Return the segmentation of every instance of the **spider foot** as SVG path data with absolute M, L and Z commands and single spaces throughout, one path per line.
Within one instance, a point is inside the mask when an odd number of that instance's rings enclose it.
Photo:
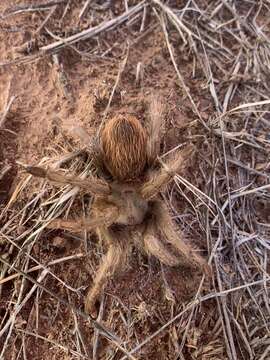
M 96 301 L 93 301 L 94 299 L 88 297 L 88 295 L 87 295 L 84 306 L 85 312 L 91 316 L 92 317 L 96 319 L 98 315 L 97 307 L 96 306 Z
M 30 174 L 34 176 L 44 178 L 46 177 L 46 173 L 47 173 L 45 169 L 41 167 L 35 166 L 25 166 L 25 170 Z
M 47 228 L 50 229 L 64 229 L 63 224 L 63 220 L 59 219 L 56 219 L 52 220 L 52 221 L 48 223 Z

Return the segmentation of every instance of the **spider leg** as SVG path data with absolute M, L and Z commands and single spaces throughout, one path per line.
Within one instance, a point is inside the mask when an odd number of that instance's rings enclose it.
M 80 219 L 72 220 L 56 219 L 52 221 L 48 224 L 47 228 L 52 229 L 58 229 L 67 230 L 71 232 L 79 232 L 83 230 L 89 231 L 102 226 L 108 227 L 113 224 L 113 222 L 117 219 L 118 215 L 118 211 L 117 207 L 108 205 L 108 207 L 103 209 L 102 214 L 93 214 L 92 218 L 88 219 Z
M 178 254 L 179 259 L 179 263 L 185 263 L 201 269 L 205 274 L 210 275 L 210 267 L 205 259 L 199 255 L 193 250 L 191 246 L 187 244 L 179 233 L 175 231 L 174 225 L 168 210 L 165 204 L 156 200 L 153 204 L 153 211 L 156 221 L 157 230 L 163 235 L 164 240 L 168 242 L 174 249 L 176 255 Z
M 86 150 L 87 152 L 90 156 L 92 160 L 94 165 L 98 171 L 102 176 L 105 172 L 105 168 L 102 157 L 102 152 L 100 144 L 98 137 L 94 134 L 94 129 L 90 129 L 89 133 L 81 126 L 73 124 L 67 128 L 69 133 L 75 140 L 79 140 L 82 145 L 83 145 L 83 150 Z
M 165 246 L 157 236 L 152 234 L 152 231 L 147 231 L 151 229 L 147 229 L 146 233 L 144 237 L 144 247 L 147 253 L 153 255 L 157 258 L 164 264 L 170 266 L 176 266 L 180 264 L 180 263 L 179 259 L 168 251 Z
M 127 261 L 130 244 L 126 239 L 119 238 L 111 229 L 99 229 L 100 236 L 103 236 L 106 242 L 109 243 L 108 251 L 103 258 L 102 263 L 98 270 L 94 280 L 94 284 L 88 292 L 85 301 L 85 311 L 90 314 L 94 316 L 96 315 L 95 304 L 109 279 L 113 277 L 116 272 L 121 270 L 125 265 Z
M 77 186 L 85 191 L 89 192 L 95 195 L 109 195 L 111 191 L 110 190 L 110 186 L 105 182 L 95 177 L 88 178 L 84 180 L 78 177 L 71 175 L 64 175 L 61 171 L 57 171 L 47 168 L 40 167 L 36 166 L 26 166 L 25 168 L 27 172 L 34 176 L 44 178 L 50 181 L 65 185 L 70 184 L 68 185 Z
M 149 114 L 148 133 L 147 154 L 148 162 L 150 165 L 154 163 L 160 151 L 161 134 L 163 130 L 164 116 L 164 104 L 158 96 L 152 94 L 149 109 Z
M 169 251 L 162 240 L 162 235 L 157 228 L 155 215 L 146 222 L 146 225 L 142 232 L 143 244 L 143 250 L 149 255 L 153 255 L 157 258 L 164 264 L 170 266 L 176 266 L 180 264 L 180 261 L 178 257 L 171 253 Z
M 162 187 L 169 183 L 177 172 L 181 172 L 185 168 L 187 160 L 189 160 L 192 151 L 192 147 L 188 147 L 188 148 L 184 150 L 178 151 L 165 163 L 162 162 L 162 167 L 157 171 L 151 173 L 149 179 L 142 185 L 140 190 L 142 197 L 148 200 L 158 194 Z
M 77 139 L 76 138 L 80 140 L 81 144 L 86 147 L 89 147 L 92 141 L 93 137 L 93 135 L 88 134 L 88 132 L 81 126 L 77 125 L 73 125 L 68 128 L 69 135 L 70 134 L 73 138 Z

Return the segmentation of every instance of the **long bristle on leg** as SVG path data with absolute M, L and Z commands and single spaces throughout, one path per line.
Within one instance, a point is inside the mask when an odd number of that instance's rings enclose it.
M 162 234 L 158 230 L 156 224 L 156 220 L 153 216 L 147 223 L 145 230 L 143 234 L 143 243 L 144 249 L 148 255 L 154 255 L 158 259 L 164 264 L 170 266 L 176 266 L 180 264 L 180 261 L 178 257 L 171 253 L 169 251 L 166 247 L 161 238 Z
M 82 179 L 76 176 L 63 174 L 63 172 L 54 170 L 53 169 L 36 166 L 26 166 L 25 169 L 28 173 L 34 176 L 46 179 L 50 181 L 64 185 L 68 185 L 77 186 L 81 189 L 87 192 L 91 193 L 95 195 L 109 195 L 111 191 L 108 183 L 98 178 L 93 176 L 86 179 Z
M 156 225 L 158 230 L 163 236 L 165 241 L 171 245 L 176 251 L 179 255 L 180 259 L 182 258 L 182 262 L 188 265 L 191 265 L 202 270 L 206 275 L 210 275 L 211 271 L 210 267 L 207 262 L 203 257 L 196 253 L 195 249 L 194 249 L 188 244 L 184 241 L 182 236 L 180 232 L 176 232 L 173 222 L 168 209 L 166 205 L 160 201 L 153 202 L 152 210 L 156 220 Z
M 183 171 L 193 151 L 193 147 L 190 146 L 183 150 L 179 151 L 169 157 L 171 158 L 165 162 L 161 162 L 161 168 L 157 171 L 151 172 L 149 178 L 141 187 L 140 191 L 143 198 L 148 200 L 154 197 L 161 191 L 162 187 L 169 183 L 173 178 L 176 173 Z
M 130 244 L 127 240 L 122 238 L 117 235 L 111 230 L 107 229 L 99 229 L 99 233 L 109 245 L 107 253 L 104 256 L 101 264 L 94 279 L 94 283 L 88 292 L 85 301 L 85 311 L 95 317 L 96 315 L 96 310 L 95 306 L 98 299 L 99 299 L 100 295 L 108 281 L 108 280 L 112 278 L 116 272 L 120 271 L 126 266 L 130 245 Z
M 149 108 L 149 120 L 147 130 L 148 130 L 147 153 L 148 163 L 151 165 L 157 158 L 160 152 L 160 146 L 162 135 L 164 128 L 164 111 L 165 107 L 159 96 L 152 94 L 151 96 Z
M 66 230 L 72 232 L 90 231 L 98 227 L 108 227 L 113 224 L 113 222 L 117 219 L 118 215 L 118 208 L 115 206 L 109 206 L 103 209 L 102 215 L 94 214 L 88 219 L 84 219 L 80 218 L 72 220 L 57 219 L 53 220 L 48 224 L 47 228 L 52 229 L 59 229 Z

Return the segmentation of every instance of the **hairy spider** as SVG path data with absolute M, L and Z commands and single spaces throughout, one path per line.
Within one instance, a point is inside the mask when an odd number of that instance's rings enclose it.
M 148 129 L 144 128 L 135 116 L 127 115 L 118 115 L 107 121 L 95 139 L 93 149 L 93 158 L 96 165 L 101 172 L 99 176 L 93 176 L 84 180 L 72 175 L 64 175 L 62 172 L 29 165 L 26 169 L 30 174 L 63 184 L 71 184 L 91 193 L 94 197 L 90 218 L 85 220 L 81 219 L 71 220 L 55 219 L 49 224 L 49 228 L 73 231 L 87 230 L 96 232 L 101 240 L 105 241 L 108 248 L 91 287 L 86 297 L 85 308 L 88 313 L 95 314 L 95 305 L 108 279 L 125 266 L 132 244 L 137 245 L 147 253 L 155 256 L 164 264 L 171 266 L 177 266 L 183 264 L 200 269 L 204 272 L 209 272 L 207 262 L 199 255 L 184 241 L 180 232 L 176 230 L 166 205 L 161 199 L 159 192 L 173 177 L 175 173 L 183 170 L 185 157 L 189 157 L 190 149 L 176 152 L 166 163 L 162 163 L 158 170 L 155 169 L 159 163 L 158 158 L 160 150 L 161 132 L 163 125 L 163 112 L 164 106 L 158 98 L 153 97 L 150 103 Z M 82 128 L 77 128 L 77 133 L 83 142 L 87 143 L 90 138 Z

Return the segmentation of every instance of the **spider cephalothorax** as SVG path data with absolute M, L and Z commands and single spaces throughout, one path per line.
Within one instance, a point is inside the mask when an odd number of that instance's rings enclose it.
M 200 256 L 183 240 L 180 232 L 176 229 L 166 205 L 159 197 L 159 192 L 173 177 L 175 173 L 182 170 L 189 150 L 175 153 L 167 162 L 162 164 L 158 170 L 154 170 L 153 165 L 156 165 L 160 149 L 160 143 L 163 115 L 163 104 L 154 97 L 150 105 L 148 129 L 144 129 L 136 117 L 129 115 L 120 115 L 109 120 L 102 129 L 98 139 L 91 144 L 99 144 L 93 150 L 94 157 L 98 159 L 97 166 L 107 169 L 110 174 L 109 181 L 95 175 L 85 180 L 72 175 L 65 175 L 61 172 L 32 166 L 27 167 L 27 171 L 33 175 L 63 184 L 70 184 L 81 188 L 94 196 L 90 219 L 65 220 L 59 219 L 54 220 L 47 226 L 77 232 L 83 230 L 95 231 L 108 248 L 105 256 L 86 298 L 86 311 L 93 314 L 95 310 L 95 304 L 108 279 L 118 270 L 122 269 L 127 261 L 132 243 L 144 250 L 146 254 L 153 255 L 166 265 L 173 266 L 183 264 L 199 268 L 208 272 L 208 266 L 205 260 Z M 88 135 L 81 128 L 78 133 L 84 142 Z M 141 235 L 133 242 L 135 233 Z

